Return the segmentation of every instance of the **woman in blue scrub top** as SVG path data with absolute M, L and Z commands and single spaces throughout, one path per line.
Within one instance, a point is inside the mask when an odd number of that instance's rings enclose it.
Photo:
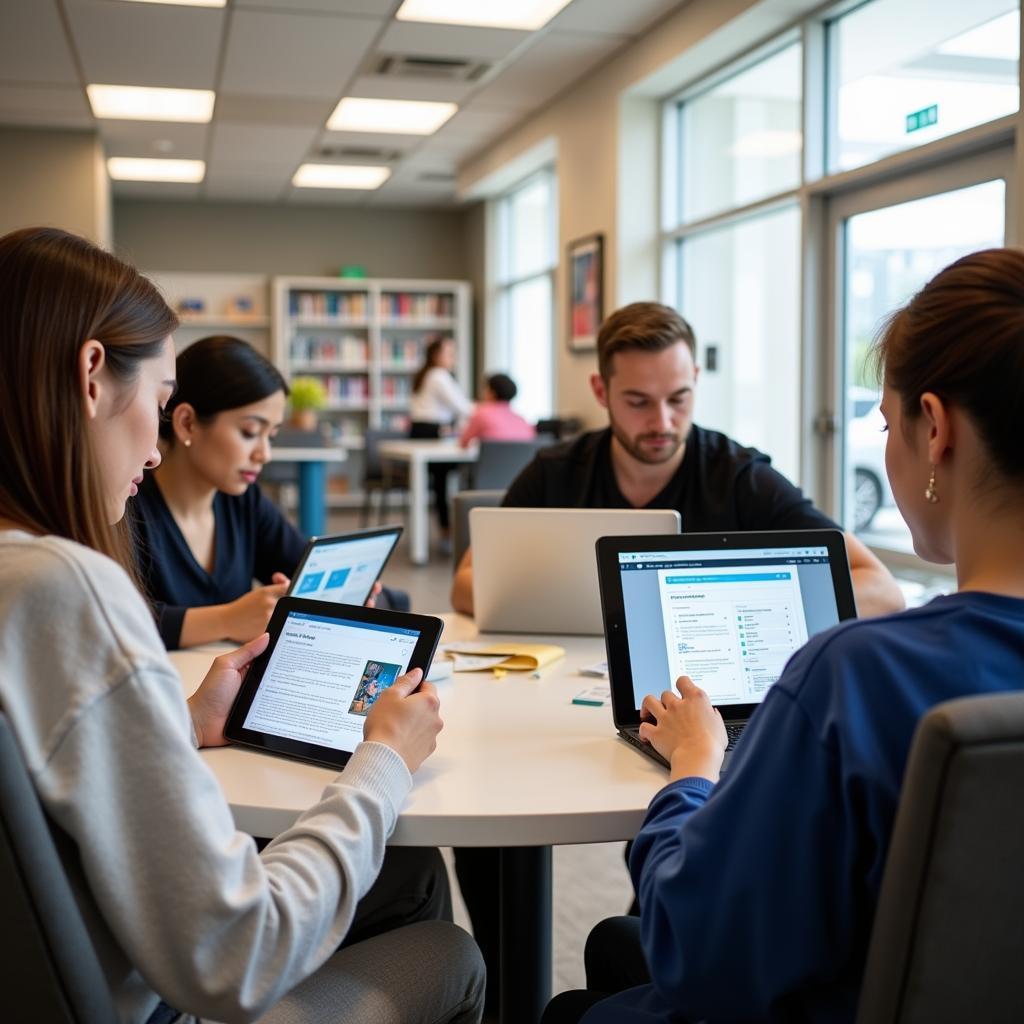
M 916 553 L 928 561 L 956 565 L 957 592 L 897 615 L 849 623 L 816 637 L 794 656 L 750 722 L 733 755 L 727 778 L 718 780 L 727 738 L 723 724 L 704 692 L 685 676 L 660 696 L 644 698 L 641 735 L 671 762 L 669 782 L 653 799 L 629 860 L 642 914 L 598 925 L 587 944 L 588 991 L 562 994 L 548 1006 L 543 1024 L 583 1020 L 588 1024 L 684 1021 L 854 1022 L 865 958 L 909 748 L 918 721 L 931 707 L 948 699 L 1018 689 L 1024 674 L 1024 450 L 1020 442 L 1020 409 L 1024 391 L 1024 251 L 999 249 L 970 254 L 942 271 L 886 323 L 876 348 L 885 383 L 881 407 L 887 424 L 886 464 L 896 502 L 912 533 Z

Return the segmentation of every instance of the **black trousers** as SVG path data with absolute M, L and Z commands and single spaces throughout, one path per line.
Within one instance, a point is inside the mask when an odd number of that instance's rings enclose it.
M 586 990 L 564 992 L 554 998 L 545 1010 L 540 1024 L 577 1024 L 588 1009 L 603 999 L 629 988 L 650 983 L 650 975 L 640 942 L 639 917 L 623 916 L 605 919 L 590 932 L 585 949 Z
M 451 472 L 460 466 L 456 463 L 429 463 L 429 473 L 439 525 L 443 531 L 449 530 L 450 520 L 447 493 L 448 476 Z M 410 439 L 431 439 L 440 437 L 441 424 L 415 421 L 410 424 Z

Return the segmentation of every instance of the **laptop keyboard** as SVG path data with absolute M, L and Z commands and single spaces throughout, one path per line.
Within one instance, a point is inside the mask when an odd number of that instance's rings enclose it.
M 649 757 L 666 767 L 670 767 L 669 762 L 650 744 L 641 739 L 636 728 L 624 728 L 618 733 L 632 745 Z M 734 723 L 725 723 L 728 740 L 726 749 L 727 753 L 733 750 L 747 722 L 736 722 Z
M 728 738 L 727 751 L 733 750 L 746 724 L 745 722 L 739 722 L 737 723 L 726 723 L 726 730 Z

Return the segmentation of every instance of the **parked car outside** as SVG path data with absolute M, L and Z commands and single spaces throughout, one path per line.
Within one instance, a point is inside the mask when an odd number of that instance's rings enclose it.
M 885 422 L 881 412 L 878 393 L 870 389 L 855 387 L 849 389 L 848 398 L 849 415 L 846 435 L 848 472 L 852 473 L 852 479 L 848 483 L 852 499 L 853 528 L 855 532 L 867 531 L 880 508 L 894 506 L 894 500 L 885 469 Z

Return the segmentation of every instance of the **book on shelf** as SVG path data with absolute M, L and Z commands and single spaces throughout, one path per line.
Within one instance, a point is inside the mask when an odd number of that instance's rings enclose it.
M 423 357 L 424 339 L 412 337 L 390 337 L 385 335 L 382 339 L 382 363 L 385 368 L 396 368 L 418 367 Z
M 320 335 L 304 333 L 298 333 L 291 340 L 290 353 L 292 362 L 313 366 L 317 364 L 337 364 L 342 363 L 356 366 L 368 364 L 369 359 L 369 342 L 367 338 L 354 335 Z
M 344 292 L 324 290 L 304 291 L 289 292 L 289 311 L 292 317 L 325 318 L 348 320 L 366 319 L 368 311 L 367 294 L 362 292 Z
M 380 298 L 380 312 L 382 317 L 389 319 L 447 319 L 453 317 L 454 297 L 450 294 L 400 292 L 383 292 Z
M 367 376 L 358 374 L 348 375 L 328 374 L 321 379 L 326 392 L 329 406 L 339 403 L 364 402 L 369 398 L 369 384 Z

